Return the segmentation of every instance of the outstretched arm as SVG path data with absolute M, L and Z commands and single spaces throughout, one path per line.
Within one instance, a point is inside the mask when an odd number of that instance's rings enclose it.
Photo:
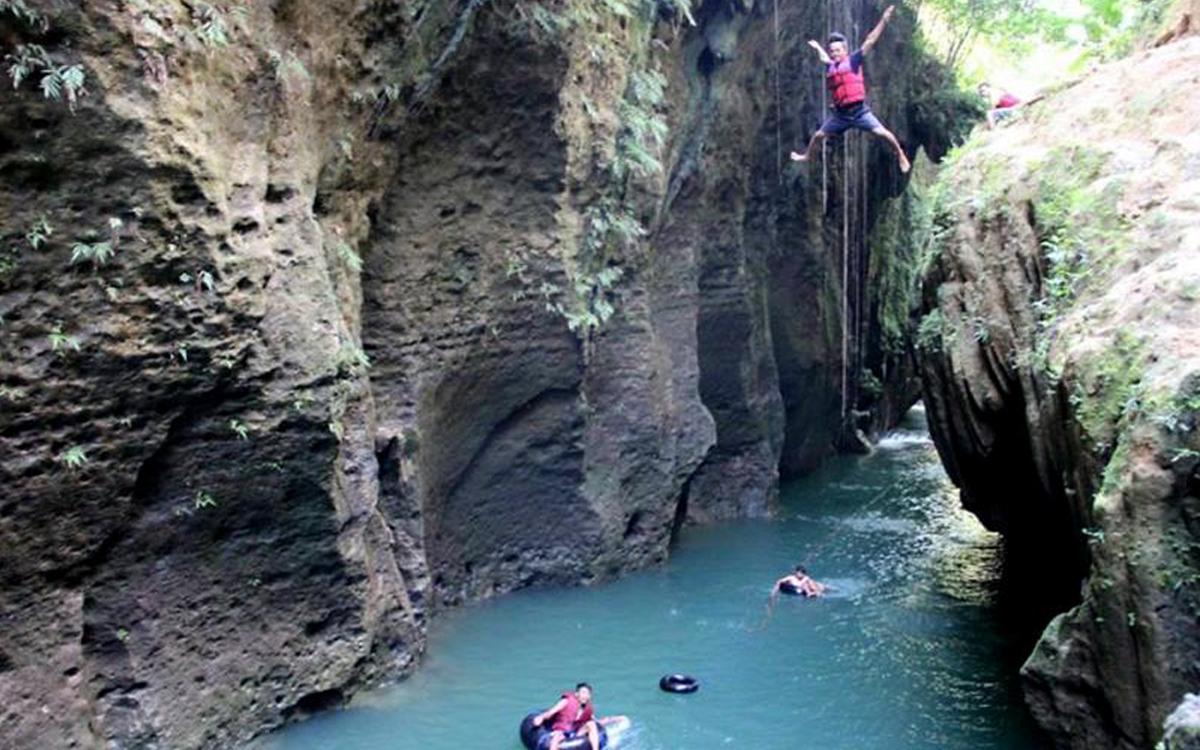
M 878 41 L 895 11 L 895 6 L 891 5 L 885 10 L 879 22 L 869 34 L 861 47 L 864 54 L 869 53 Z
M 831 59 L 820 43 L 815 40 L 810 40 L 808 43 L 818 54 L 822 63 L 827 64 L 831 62 Z

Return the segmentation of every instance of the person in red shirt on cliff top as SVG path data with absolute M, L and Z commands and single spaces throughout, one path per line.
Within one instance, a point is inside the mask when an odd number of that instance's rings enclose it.
M 830 35 L 828 53 L 815 39 L 809 42 L 826 66 L 826 82 L 832 97 L 833 112 L 814 135 L 804 153 L 791 152 L 791 159 L 800 162 L 808 161 L 813 151 L 826 137 L 839 135 L 851 129 L 858 129 L 870 132 L 889 142 L 896 152 L 902 173 L 907 173 L 911 165 L 902 147 L 892 132 L 885 127 L 872 112 L 868 104 L 863 69 L 863 59 L 875 46 L 895 11 L 895 6 L 888 6 L 879 22 L 866 38 L 860 50 L 849 55 L 846 37 L 838 32 Z
M 557 750 L 562 742 L 586 735 L 592 750 L 599 750 L 599 735 L 598 724 L 594 717 L 591 686 L 583 681 L 576 686 L 575 692 L 564 693 L 559 701 L 546 711 L 533 718 L 534 725 L 540 727 L 548 720 L 552 720 L 551 726 L 552 732 L 549 750 Z
M 1009 92 L 1000 89 L 998 96 L 996 90 L 987 81 L 978 85 L 978 92 L 988 103 L 987 121 L 989 129 L 994 128 L 1000 122 L 1012 115 L 1021 104 L 1021 100 Z

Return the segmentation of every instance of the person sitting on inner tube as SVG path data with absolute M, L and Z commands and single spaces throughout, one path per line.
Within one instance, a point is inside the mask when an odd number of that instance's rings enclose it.
M 805 597 L 822 597 L 827 587 L 808 576 L 806 569 L 798 564 L 793 573 L 778 580 L 772 590 L 771 595 L 774 596 L 785 587 L 790 588 L 796 593 Z
M 584 681 L 576 686 L 575 692 L 564 693 L 559 701 L 549 709 L 534 718 L 534 725 L 540 727 L 547 721 L 553 719 L 551 724 L 552 732 L 549 750 L 557 750 L 562 742 L 586 735 L 592 750 L 599 750 L 599 733 L 597 721 L 594 717 L 591 686 Z M 602 718 L 599 723 L 607 723 L 608 719 Z

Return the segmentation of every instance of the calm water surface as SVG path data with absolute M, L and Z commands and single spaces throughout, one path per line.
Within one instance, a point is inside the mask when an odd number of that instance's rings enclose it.
M 360 696 L 351 707 L 289 728 L 257 745 L 268 750 L 518 750 L 517 725 L 524 712 L 547 705 L 581 678 L 592 682 L 601 714 L 628 714 L 635 728 L 621 748 L 631 750 L 792 750 L 1043 749 L 1021 706 L 1015 678 L 1014 648 L 1006 638 L 994 600 L 1000 559 L 997 540 L 959 507 L 916 412 L 904 429 L 887 437 L 874 456 L 837 459 L 816 475 L 783 486 L 783 511 L 778 519 L 687 530 L 667 566 L 597 588 L 529 591 L 448 613 L 434 624 L 426 664 L 416 676 L 392 688 Z M 816 602 L 784 598 L 767 618 L 766 595 L 774 579 L 795 562 L 804 562 L 814 576 L 836 587 L 834 595 Z M 659 676 L 676 670 L 695 675 L 704 685 L 695 696 L 673 696 L 658 691 Z

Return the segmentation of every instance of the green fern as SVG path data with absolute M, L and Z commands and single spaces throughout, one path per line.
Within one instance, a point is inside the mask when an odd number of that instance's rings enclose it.
M 77 352 L 81 350 L 80 340 L 76 336 L 65 334 L 62 323 L 57 323 L 52 329 L 48 337 L 52 351 L 57 354 L 63 354 L 69 349 Z
M 0 15 L 9 14 L 24 22 L 31 27 L 39 27 L 43 33 L 49 30 L 49 23 L 47 18 L 40 12 L 32 8 L 23 0 L 0 0 Z
M 249 429 L 245 423 L 237 419 L 231 419 L 229 422 L 230 429 L 237 435 L 240 440 L 248 440 L 249 436 Z
M 58 456 L 58 462 L 67 468 L 72 470 L 79 469 L 86 465 L 90 460 L 83 448 L 79 446 L 73 446 Z
M 38 220 L 26 233 L 26 239 L 32 249 L 36 250 L 47 241 L 54 231 L 43 214 Z
M 73 265 L 84 262 L 91 262 L 96 269 L 108 262 L 115 255 L 115 250 L 111 242 L 105 241 L 92 244 L 77 242 L 72 246 L 71 263 Z
M 45 99 L 57 101 L 65 99 L 72 113 L 78 101 L 85 93 L 86 73 L 81 65 L 59 65 L 41 45 L 33 44 L 23 44 L 16 47 L 16 51 L 5 56 L 9 75 L 12 81 L 14 89 L 19 89 L 24 81 L 36 75 L 40 75 L 39 86 Z

